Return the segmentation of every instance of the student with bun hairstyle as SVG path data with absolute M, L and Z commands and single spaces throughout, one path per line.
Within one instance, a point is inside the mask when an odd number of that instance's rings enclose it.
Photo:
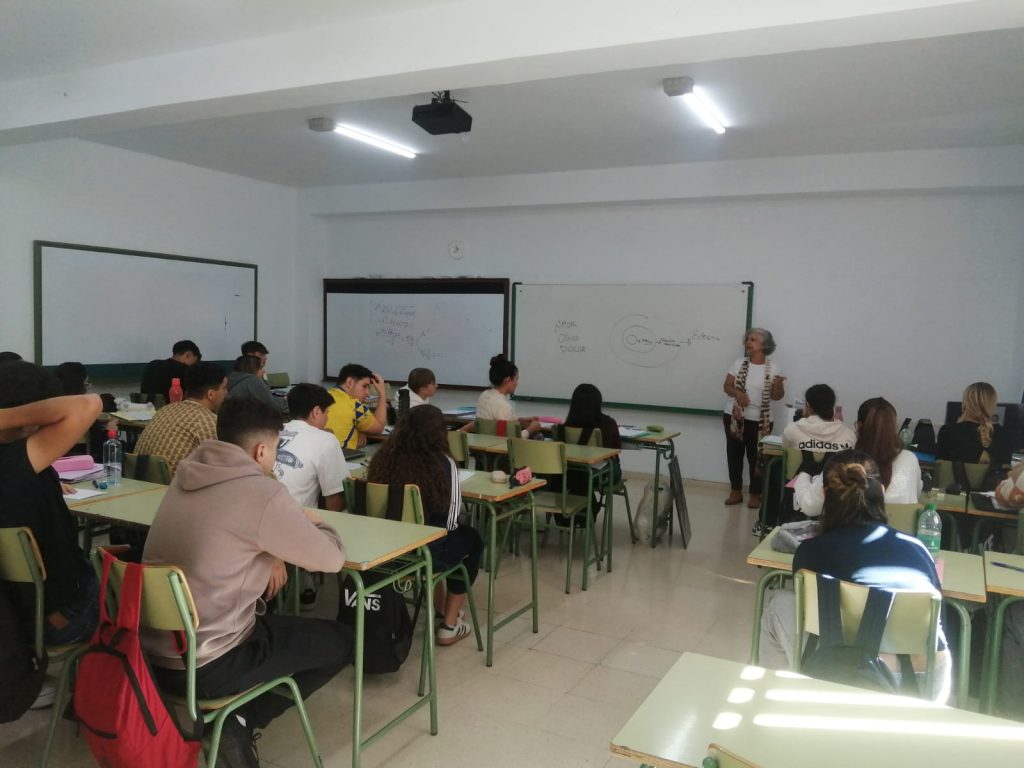
M 992 423 L 992 417 L 996 410 L 998 398 L 995 388 L 985 382 L 975 382 L 965 389 L 962 399 L 962 414 L 956 424 L 946 424 L 940 428 L 937 440 L 937 458 L 972 463 L 991 463 L 1001 466 L 1010 462 L 1012 450 L 1002 426 Z
M 881 396 L 864 401 L 859 408 L 855 428 L 857 435 L 856 450 L 870 456 L 878 468 L 884 491 L 885 502 L 893 503 L 916 503 L 923 486 L 919 462 L 914 454 L 904 449 L 898 434 L 896 409 Z M 812 478 L 801 472 L 794 487 L 794 507 L 810 518 L 821 514 L 825 496 L 822 474 Z
M 934 562 L 925 546 L 915 538 L 888 526 L 885 508 L 885 490 L 879 467 L 871 457 L 859 450 L 836 452 L 827 462 L 823 473 L 826 492 L 822 518 L 822 534 L 800 544 L 794 556 L 793 572 L 805 569 L 842 580 L 879 588 L 942 591 Z M 791 666 L 795 642 L 795 599 L 791 590 L 775 590 L 768 594 L 761 623 L 762 645 L 761 663 L 767 666 Z M 952 660 L 940 625 L 933 689 L 924 693 L 927 698 L 943 704 L 948 697 L 951 685 Z M 920 685 L 923 681 L 924 657 L 913 656 L 912 660 Z M 896 658 L 883 654 L 882 658 L 899 679 L 899 664 Z
M 493 387 L 482 392 L 478 400 L 476 418 L 504 421 L 514 421 L 518 420 L 527 436 L 533 436 L 541 430 L 540 423 L 534 418 L 517 418 L 514 408 L 508 397 L 516 391 L 519 378 L 519 371 L 516 365 L 505 358 L 504 354 L 498 354 L 490 359 L 489 379 Z

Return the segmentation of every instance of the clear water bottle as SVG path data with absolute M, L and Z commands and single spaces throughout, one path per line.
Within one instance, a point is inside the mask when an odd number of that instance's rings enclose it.
M 929 503 L 918 519 L 917 532 L 917 537 L 927 548 L 934 559 L 938 555 L 940 548 L 942 524 L 934 503 Z
M 110 429 L 107 434 L 109 439 L 104 443 L 103 450 L 105 477 L 108 488 L 119 485 L 122 476 L 123 456 L 123 449 L 121 443 L 117 438 L 117 430 Z
M 182 401 L 183 397 L 183 389 L 179 378 L 172 378 L 171 385 L 168 394 L 168 403 L 174 403 Z

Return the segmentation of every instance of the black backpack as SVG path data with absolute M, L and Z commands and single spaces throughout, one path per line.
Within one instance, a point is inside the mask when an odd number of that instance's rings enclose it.
M 420 603 L 417 599 L 416 613 L 411 616 L 405 597 L 406 590 L 400 590 L 400 581 L 365 596 L 364 629 L 364 671 L 370 675 L 396 672 L 408 657 Z M 344 581 L 340 585 L 338 613 L 337 620 L 354 629 L 357 593 L 353 586 Z M 405 486 L 393 484 L 388 487 L 387 519 L 401 521 Z M 366 482 L 355 482 L 353 498 L 349 501 L 352 514 L 366 515 Z M 372 570 L 361 574 L 365 583 L 370 584 L 387 576 L 387 572 Z
M 47 658 L 44 650 L 42 658 L 37 658 L 32 643 L 26 635 L 25 627 L 5 586 L 0 584 L 0 723 L 12 722 L 21 717 L 35 701 L 41 690 L 47 666 Z
M 899 654 L 902 683 L 897 683 L 892 671 L 879 657 L 881 641 L 894 598 L 892 591 L 871 587 L 869 591 L 860 626 L 853 644 L 848 646 L 844 641 L 840 603 L 840 584 L 839 579 L 816 573 L 820 633 L 816 638 L 812 636 L 805 647 L 800 671 L 808 676 L 833 682 L 894 694 L 918 695 L 916 675 L 908 655 Z

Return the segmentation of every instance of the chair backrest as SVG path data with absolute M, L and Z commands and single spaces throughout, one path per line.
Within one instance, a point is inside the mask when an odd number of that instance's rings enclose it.
M 347 510 L 352 513 L 382 519 L 387 518 L 389 491 L 389 484 L 374 483 L 361 479 L 348 477 L 345 481 L 345 495 Z M 423 524 L 424 519 L 422 501 L 418 486 L 411 484 L 404 485 L 401 521 L 410 523 Z M 358 509 L 360 493 L 355 489 L 360 485 L 365 486 L 365 510 Z
M 800 469 L 803 462 L 803 453 L 800 449 L 794 448 L 787 448 L 784 455 L 785 467 L 785 477 L 787 481 L 792 479 Z M 828 456 L 827 452 L 814 451 L 816 452 L 808 452 L 815 462 L 823 463 Z
M 886 503 L 885 507 L 889 525 L 894 528 L 902 532 L 912 535 L 916 535 L 917 531 L 917 525 L 918 513 L 922 505 L 917 503 L 906 504 Z
M 0 528 L 0 581 L 32 584 L 34 593 L 33 641 L 37 658 L 41 658 L 44 650 L 43 633 L 43 626 L 45 618 L 44 603 L 44 584 L 46 577 L 45 567 L 36 541 L 30 528 L 22 527 Z
M 586 442 L 582 441 L 587 428 L 567 426 L 560 424 L 556 424 L 552 426 L 552 436 L 553 440 L 576 445 L 585 445 L 595 447 L 602 447 L 602 435 L 600 429 L 596 427 L 590 429 L 590 433 Z
M 164 395 L 159 393 L 150 394 L 134 392 L 129 394 L 130 402 L 140 404 L 149 403 L 153 403 L 154 407 L 158 409 L 162 407 L 166 404 L 166 399 Z
M 566 445 L 562 442 L 538 441 L 519 438 L 509 438 L 507 442 L 510 464 L 513 469 L 528 466 L 534 474 L 559 475 L 565 476 L 567 467 L 566 454 Z
M 933 590 L 894 590 L 894 599 L 882 639 L 880 652 L 895 654 L 920 654 L 928 657 L 930 669 L 934 666 L 941 596 Z M 797 643 L 802 644 L 804 632 L 819 635 L 818 594 L 816 573 L 801 568 L 795 576 Z M 840 606 L 845 642 L 852 644 L 860 624 L 870 588 L 864 585 L 840 581 Z M 798 670 L 803 649 L 798 647 L 794 658 Z
M 953 462 L 948 460 L 936 460 L 933 469 L 933 487 L 940 489 L 945 489 L 951 484 L 957 481 L 953 466 Z M 968 481 L 971 487 L 962 489 L 965 493 L 969 490 L 980 490 L 983 486 L 985 477 L 989 470 L 990 465 L 986 463 L 968 463 L 963 463 Z
M 468 438 L 468 433 L 460 431 L 449 431 L 447 435 L 449 451 L 453 459 L 459 467 L 466 468 L 469 459 Z
M 510 421 L 486 419 L 475 418 L 476 431 L 478 434 L 491 435 L 498 435 L 502 434 L 509 437 L 519 437 L 522 430 L 521 425 L 516 421 Z
M 279 372 L 275 373 L 266 373 L 266 383 L 271 388 L 287 388 L 290 384 L 290 375 L 286 372 Z
M 166 485 L 170 483 L 170 473 L 165 459 L 161 456 L 130 453 L 126 453 L 124 457 L 123 470 L 123 476 L 130 479 Z
M 713 743 L 708 746 L 708 756 L 702 761 L 702 768 L 759 768 L 756 764 L 745 759 Z

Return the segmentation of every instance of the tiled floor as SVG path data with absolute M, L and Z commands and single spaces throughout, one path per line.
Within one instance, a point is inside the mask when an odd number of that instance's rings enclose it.
M 688 482 L 687 493 L 694 535 L 688 550 L 681 549 L 677 535 L 672 546 L 630 546 L 622 499 L 616 499 L 616 541 L 612 574 L 592 573 L 588 592 L 580 592 L 578 565 L 572 595 L 563 594 L 565 557 L 554 534 L 540 556 L 541 632 L 533 634 L 526 616 L 497 632 L 494 667 L 486 668 L 471 639 L 438 651 L 440 734 L 431 737 L 425 710 L 364 751 L 363 766 L 518 767 L 630 766 L 629 762 L 609 755 L 609 741 L 680 653 L 689 650 L 745 662 L 749 647 L 755 570 L 743 562 L 756 540 L 749 532 L 755 514 L 744 507 L 724 507 L 722 487 Z M 350 669 L 309 699 L 309 707 L 326 766 L 336 768 L 350 765 L 352 675 Z M 368 732 L 413 701 L 418 679 L 418 645 L 399 674 L 367 679 L 364 720 Z M 19 768 L 37 764 L 46 722 L 46 711 L 30 713 L 16 723 L 0 726 L 0 767 Z M 312 764 L 296 718 L 285 715 L 268 727 L 258 744 L 264 766 L 307 766 Z M 520 604 L 528 590 L 528 559 L 505 558 L 498 584 L 498 611 Z M 94 765 L 72 724 L 62 722 L 51 765 L 73 767 Z M 336 591 L 333 585 L 320 596 L 317 614 L 332 615 Z M 634 507 L 642 494 L 644 477 L 629 479 Z M 487 598 L 483 573 L 476 590 L 481 607 Z

